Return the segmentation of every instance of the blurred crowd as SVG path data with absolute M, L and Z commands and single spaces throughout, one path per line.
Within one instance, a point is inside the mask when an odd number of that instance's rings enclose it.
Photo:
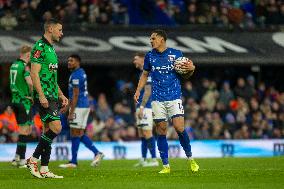
M 67 25 L 76 23 L 83 27 L 86 25 L 109 25 L 150 24 L 162 24 L 185 25 L 195 24 L 212 25 L 223 27 L 235 27 L 252 29 L 256 27 L 267 28 L 273 28 L 284 23 L 284 4 L 282 0 L 204 0 L 200 1 L 194 0 L 51 0 L 0 0 L 0 25 L 2 29 L 11 30 L 33 25 L 33 23 L 41 23 L 53 17 L 58 19 Z M 154 23 L 153 21 L 158 14 L 162 16 Z M 162 18 L 172 20 L 168 22 L 162 22 Z M 144 21 L 137 21 L 140 19 Z
M 185 127 L 191 139 L 255 139 L 284 138 L 284 93 L 277 90 L 272 86 L 267 86 L 263 81 L 256 84 L 255 79 L 251 74 L 246 78 L 239 77 L 236 81 L 222 81 L 218 82 L 213 79 L 204 78 L 197 83 L 192 84 L 190 80 L 184 83 L 183 92 L 183 97 L 185 112 Z M 135 108 L 133 100 L 134 87 L 133 83 L 120 80 L 117 83 L 116 89 L 117 93 L 113 94 L 112 105 L 104 93 L 100 93 L 97 98 L 89 97 L 91 110 L 86 131 L 87 135 L 96 141 L 127 141 L 138 140 L 137 130 L 135 126 Z M 18 128 L 12 108 L 8 107 L 0 116 L 0 142 L 12 142 L 16 141 Z M 36 141 L 41 133 L 42 124 L 37 113 L 34 119 L 33 133 L 29 141 Z M 66 119 L 66 115 L 61 115 L 62 120 L 63 130 L 61 134 L 60 141 L 68 140 L 69 136 L 69 128 Z M 168 134 L 168 138 L 174 140 L 179 138 L 169 120 Z
M 185 110 L 185 116 L 186 130 L 192 139 L 256 139 L 279 138 L 284 138 L 284 93 L 279 92 L 272 86 L 267 86 L 262 81 L 256 86 L 255 78 L 251 75 L 246 78 L 239 77 L 234 85 L 228 81 L 222 81 L 218 83 L 216 81 L 205 78 L 200 82 L 193 84 L 189 81 L 184 83 L 183 92 L 183 98 Z M 93 112 L 93 119 L 88 126 L 88 135 L 96 140 L 105 141 L 117 141 L 138 140 L 134 122 L 134 111 L 132 111 L 132 102 L 133 89 L 130 83 L 125 82 L 120 91 L 120 95 L 121 99 L 115 102 L 113 110 L 102 93 L 99 97 L 97 105 Z M 169 120 L 168 139 L 179 139 Z

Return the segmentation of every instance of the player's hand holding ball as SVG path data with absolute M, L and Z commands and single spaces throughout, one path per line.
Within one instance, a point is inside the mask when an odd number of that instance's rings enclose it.
M 184 74 L 186 74 L 194 71 L 195 70 L 195 66 L 191 60 L 186 57 L 179 57 L 179 58 L 175 60 L 174 64 L 174 68 L 176 72 L 183 75 Z

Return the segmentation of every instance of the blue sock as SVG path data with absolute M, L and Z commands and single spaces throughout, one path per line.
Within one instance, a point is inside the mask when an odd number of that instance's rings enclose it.
M 156 145 L 155 138 L 152 136 L 151 138 L 147 139 L 147 145 L 149 150 L 151 154 L 152 159 L 153 158 L 156 158 Z
M 184 150 L 187 157 L 191 157 L 192 155 L 190 141 L 189 137 L 185 130 L 184 131 L 180 133 L 181 132 L 177 132 L 177 135 L 178 133 L 180 143 L 183 148 L 183 150 Z
M 147 142 L 145 138 L 143 136 L 141 139 L 141 146 L 142 158 L 146 159 L 147 155 Z
M 158 135 L 157 141 L 157 145 L 159 150 L 161 159 L 162 159 L 163 165 L 165 165 L 169 164 L 168 159 L 168 145 L 166 135 Z
M 76 164 L 77 164 L 77 156 L 80 143 L 80 137 L 72 137 L 71 139 L 72 145 L 71 149 L 72 153 L 72 158 L 71 163 Z
M 85 146 L 95 154 L 93 155 L 97 155 L 99 152 L 97 148 L 96 148 L 94 144 L 93 146 L 93 142 L 88 136 L 84 135 L 81 137 L 81 142 L 84 143 Z

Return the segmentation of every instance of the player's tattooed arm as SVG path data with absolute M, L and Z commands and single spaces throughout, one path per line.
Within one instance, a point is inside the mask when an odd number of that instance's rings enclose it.
M 140 97 L 140 92 L 144 87 L 146 85 L 149 72 L 145 70 L 144 69 L 140 77 L 136 91 L 134 96 L 134 100 L 137 104 L 138 103 L 139 95 Z
M 148 101 L 148 100 L 151 95 L 151 85 L 150 84 L 146 84 L 144 88 L 145 90 L 144 94 L 142 99 L 141 106 L 145 106 Z
M 145 106 L 148 101 L 150 96 L 151 96 L 151 86 L 150 84 L 146 84 L 144 88 L 145 92 L 144 90 L 144 93 L 141 104 L 139 109 L 138 116 L 141 120 L 143 116 L 143 110 Z
M 39 73 L 41 69 L 41 65 L 39 64 L 31 64 L 31 79 L 34 87 L 39 96 L 39 100 L 41 104 L 44 108 L 48 108 L 49 105 L 47 100 L 43 92 L 42 87 L 40 82 Z

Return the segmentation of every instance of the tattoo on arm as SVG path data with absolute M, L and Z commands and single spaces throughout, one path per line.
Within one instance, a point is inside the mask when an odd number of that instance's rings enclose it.
M 150 96 L 151 96 L 151 86 L 152 85 L 148 84 L 147 85 L 146 84 L 144 88 L 145 90 L 142 100 L 141 105 L 141 106 L 145 106 L 148 101 Z

